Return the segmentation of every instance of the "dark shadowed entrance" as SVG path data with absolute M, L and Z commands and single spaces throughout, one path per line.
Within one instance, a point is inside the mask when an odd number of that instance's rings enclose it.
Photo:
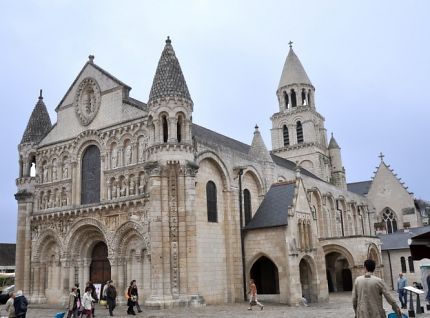
M 276 266 L 269 258 L 262 256 L 254 263 L 251 269 L 250 273 L 250 277 L 254 280 L 257 287 L 258 294 L 279 294 L 279 285 L 278 270 Z
M 340 253 L 336 252 L 330 252 L 325 257 L 326 261 L 327 277 L 328 282 L 329 292 L 348 291 L 352 291 L 352 276 L 348 261 L 346 257 Z
M 98 242 L 94 247 L 92 253 L 92 261 L 90 267 L 90 280 L 94 283 L 105 283 L 106 281 L 111 279 L 111 268 L 110 263 L 107 257 L 108 253 L 107 245 L 103 242 Z

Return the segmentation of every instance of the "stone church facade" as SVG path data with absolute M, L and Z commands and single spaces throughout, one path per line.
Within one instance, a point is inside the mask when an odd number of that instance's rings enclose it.
M 268 151 L 256 126 L 251 146 L 192 123 L 193 103 L 171 41 L 167 39 L 156 72 L 148 101 L 144 103 L 129 96 L 131 88 L 95 64 L 91 55 L 57 107 L 57 122 L 52 125 L 41 93 L 18 148 L 20 168 L 17 183 L 18 221 L 16 255 L 16 285 L 35 303 L 56 303 L 66 301 L 70 286 L 90 280 L 98 284 L 112 278 L 121 295 L 132 279 L 136 279 L 146 306 L 160 307 L 241 301 L 244 297 L 244 281 L 254 277 L 262 299 L 295 305 L 303 295 L 313 302 L 328 300 L 329 291 L 351 290 L 353 279 L 361 273 L 363 261 L 370 256 L 378 263 L 378 275 L 383 271 L 379 238 L 375 237 L 374 223 L 380 220 L 385 206 L 378 196 L 370 198 L 359 191 L 348 191 L 339 147 L 333 135 L 328 143 L 323 116 L 317 112 L 314 95 L 315 90 L 297 56 L 290 47 L 277 92 L 280 110 L 272 116 L 272 150 Z M 419 225 L 419 218 L 407 217 L 414 226 Z

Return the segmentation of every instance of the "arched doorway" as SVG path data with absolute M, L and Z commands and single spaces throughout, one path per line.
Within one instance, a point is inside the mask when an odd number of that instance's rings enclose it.
M 302 292 L 302 294 L 309 302 L 316 301 L 316 290 L 314 273 L 313 273 L 311 265 L 307 259 L 303 258 L 300 262 L 299 264 L 300 280 Z
M 108 253 L 107 245 L 103 242 L 98 242 L 94 247 L 92 253 L 92 259 L 90 267 L 90 280 L 94 283 L 105 283 L 106 281 L 111 279 L 111 268 L 110 263 L 107 257 Z
M 325 255 L 327 273 L 327 277 L 329 292 L 348 291 L 352 291 L 352 276 L 349 263 L 345 256 L 338 252 L 332 252 Z
M 279 283 L 278 270 L 276 266 L 268 257 L 262 256 L 254 263 L 252 267 L 250 272 L 250 276 L 255 282 L 259 294 L 279 294 Z

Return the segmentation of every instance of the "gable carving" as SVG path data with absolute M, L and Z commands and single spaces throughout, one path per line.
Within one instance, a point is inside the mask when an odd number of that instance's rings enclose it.
M 77 89 L 74 101 L 74 105 L 76 114 L 82 125 L 85 126 L 89 125 L 95 117 L 100 107 L 101 101 L 101 93 L 100 88 L 97 82 L 92 78 L 85 78 L 79 85 Z

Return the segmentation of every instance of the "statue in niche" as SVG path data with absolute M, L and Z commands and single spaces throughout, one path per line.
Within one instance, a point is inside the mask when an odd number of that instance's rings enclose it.
M 43 179 L 42 182 L 47 182 L 48 180 L 48 172 L 47 165 L 44 165 L 42 168 Z
M 130 195 L 134 195 L 135 193 L 135 189 L 136 183 L 135 185 L 134 177 L 130 179 L 130 183 L 129 192 Z
M 69 178 L 68 177 L 68 164 L 65 162 L 63 165 L 62 173 L 63 175 L 63 179 Z
M 139 140 L 138 149 L 138 160 L 139 162 L 143 162 L 144 161 L 143 156 L 144 158 L 144 152 L 145 144 L 143 139 L 141 139 Z
M 111 157 L 111 161 L 112 169 L 117 167 L 117 150 L 114 148 L 112 151 Z
M 61 196 L 61 205 L 63 206 L 67 206 L 67 194 L 64 188 L 63 188 Z
M 145 193 L 145 186 L 146 184 L 145 175 L 143 174 L 140 175 L 139 186 L 139 194 L 141 194 Z
M 126 188 L 127 186 L 126 181 L 124 178 L 121 183 L 120 194 L 121 198 L 122 197 L 126 196 Z
M 128 144 L 125 150 L 125 164 L 127 165 L 131 164 L 132 151 L 131 147 L 130 143 L 129 146 Z
M 48 208 L 52 208 L 54 203 L 54 195 L 52 191 L 50 195 L 49 194 L 48 204 Z
M 117 185 L 115 180 L 113 183 L 112 181 L 112 189 L 111 193 L 112 199 L 115 199 L 117 196 Z
M 53 163 L 52 172 L 52 179 L 53 181 L 57 180 L 57 167 L 56 162 L 54 165 Z
M 61 199 L 61 195 L 59 190 L 57 190 L 55 194 L 54 208 L 55 207 L 60 207 L 61 205 L 60 203 Z

